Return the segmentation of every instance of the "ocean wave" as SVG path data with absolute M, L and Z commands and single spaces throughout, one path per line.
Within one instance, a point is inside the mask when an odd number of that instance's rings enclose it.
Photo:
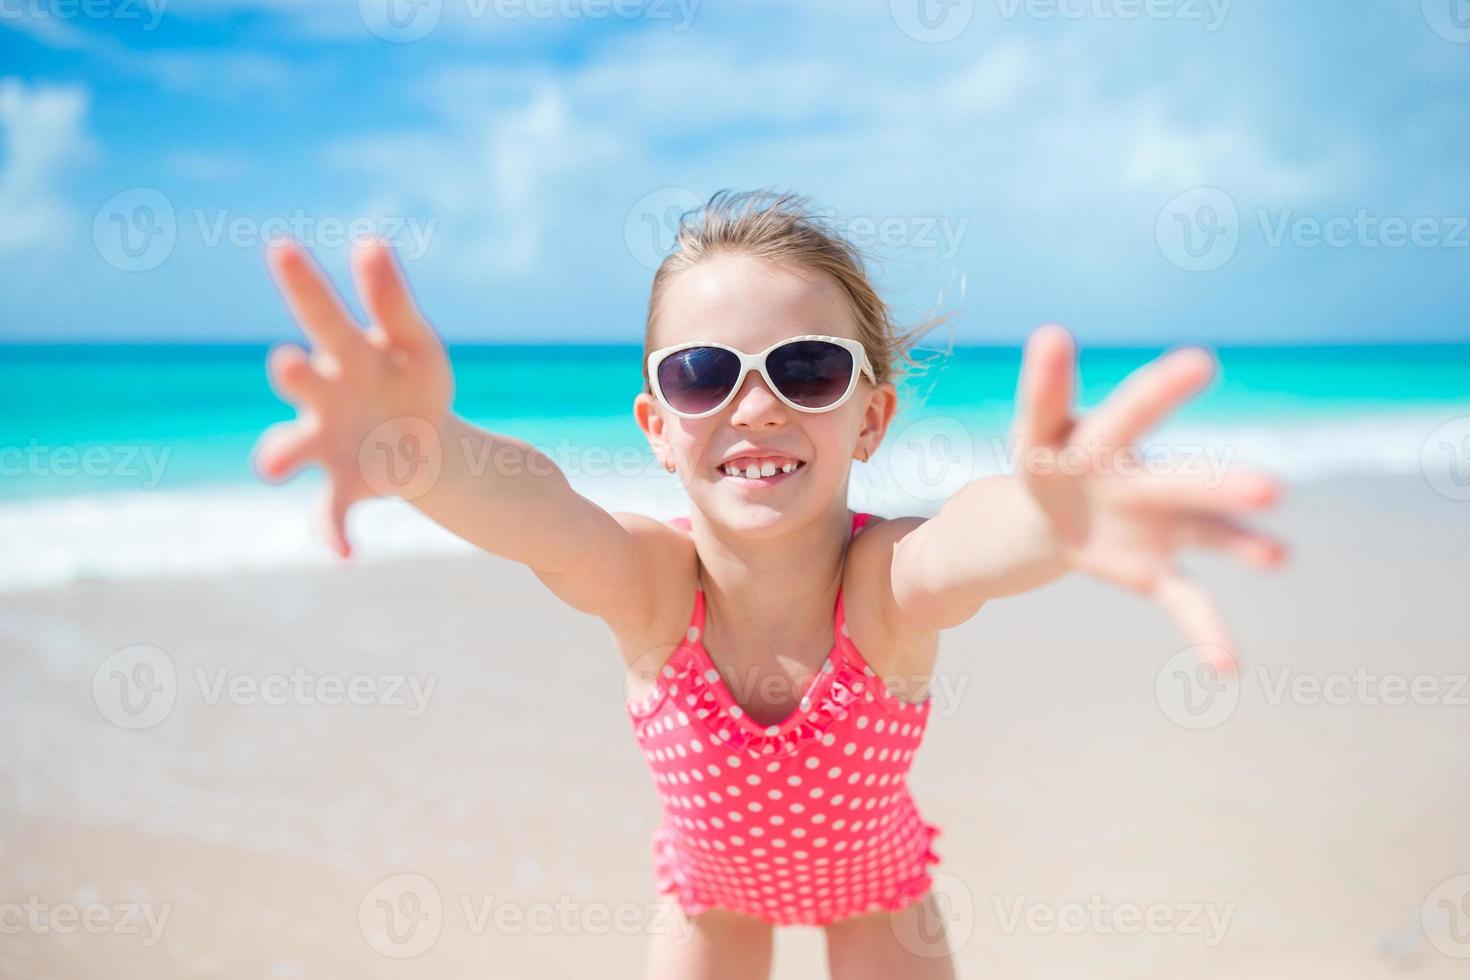
M 9 559 L 0 566 L 0 592 L 33 590 L 84 579 L 116 580 L 339 564 L 313 528 L 315 481 L 308 478 L 280 488 L 257 484 L 128 491 L 22 500 L 0 504 L 0 538 L 7 542 Z M 1155 466 L 1188 460 L 1208 476 L 1236 466 L 1273 470 L 1292 482 L 1380 475 L 1414 475 L 1458 489 L 1470 482 L 1470 406 L 1457 415 L 1454 410 L 1294 422 L 1288 425 L 1170 426 L 1146 444 Z M 871 462 L 854 466 L 850 489 L 851 506 L 885 515 L 912 514 L 931 516 L 965 481 L 1010 470 L 1003 437 L 972 432 L 954 418 L 928 417 L 893 431 Z M 350 529 L 359 561 L 470 553 L 470 546 L 400 501 L 367 501 L 352 512 Z M 687 512 L 688 502 L 676 477 L 659 472 L 572 478 L 574 487 L 609 510 L 629 510 L 664 519 Z

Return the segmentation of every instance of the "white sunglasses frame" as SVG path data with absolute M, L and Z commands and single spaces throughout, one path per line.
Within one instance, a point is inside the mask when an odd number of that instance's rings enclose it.
M 811 414 L 817 414 L 835 410 L 849 399 L 856 387 L 859 374 L 864 374 L 876 385 L 876 378 L 865 348 L 859 340 L 828 335 L 799 335 L 785 338 L 754 354 L 750 354 L 725 344 L 713 341 L 690 341 L 655 350 L 648 355 L 647 370 L 650 389 L 663 408 L 682 418 L 692 420 L 709 417 L 722 411 L 742 388 L 748 372 L 753 369 L 757 370 L 772 393 L 791 409 Z M 849 351 L 857 368 L 852 372 L 847 389 L 830 405 L 819 408 L 809 408 L 795 403 L 786 397 L 772 380 L 766 369 L 766 359 L 771 352 L 794 341 L 828 341 Z M 713 347 L 730 351 L 740 358 L 740 367 L 737 379 L 727 396 L 716 406 L 702 413 L 690 414 L 675 408 L 664 396 L 658 378 L 658 368 L 663 360 L 675 353 L 695 347 Z

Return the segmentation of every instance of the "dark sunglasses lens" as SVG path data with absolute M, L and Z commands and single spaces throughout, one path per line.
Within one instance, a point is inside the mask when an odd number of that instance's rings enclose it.
M 795 341 L 771 351 L 766 366 L 772 380 L 786 398 L 805 408 L 825 408 L 835 403 L 846 391 L 852 378 L 854 367 L 852 354 L 841 346 L 825 341 Z
M 729 394 L 736 384 L 740 366 L 739 358 L 733 352 L 715 347 L 697 347 L 677 352 L 663 359 L 658 365 L 657 372 L 659 384 L 665 398 L 676 410 L 692 414 L 699 414 L 713 409 Z

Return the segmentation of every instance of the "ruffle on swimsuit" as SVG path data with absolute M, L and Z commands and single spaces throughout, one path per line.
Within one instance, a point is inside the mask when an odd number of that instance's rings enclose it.
M 819 925 L 867 912 L 901 909 L 924 895 L 932 883 L 927 869 L 940 861 L 931 844 L 940 829 L 922 820 L 907 790 L 906 776 L 925 729 L 931 701 L 911 703 L 891 695 L 848 637 L 840 587 L 834 611 L 834 646 L 796 708 L 782 724 L 761 726 L 744 713 L 703 645 L 704 593 L 698 589 L 688 630 L 644 699 L 627 706 L 635 733 L 652 770 L 665 812 L 652 842 L 658 892 L 674 895 L 687 916 L 718 906 L 777 923 Z M 869 515 L 856 514 L 851 533 L 856 535 Z

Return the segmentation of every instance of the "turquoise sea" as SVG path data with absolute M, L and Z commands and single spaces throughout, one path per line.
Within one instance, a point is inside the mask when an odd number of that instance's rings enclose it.
M 308 474 L 279 489 L 262 486 L 249 467 L 250 450 L 262 428 L 293 413 L 270 392 L 264 369 L 267 345 L 0 345 L 0 534 L 34 547 L 0 579 L 0 588 L 93 574 L 126 575 L 145 564 L 192 569 L 207 552 L 209 567 L 272 563 L 317 552 L 301 515 L 314 478 Z M 1221 372 L 1215 383 L 1154 437 L 1162 444 L 1227 449 L 1235 461 L 1272 468 L 1295 480 L 1470 464 L 1452 457 L 1437 460 L 1431 436 L 1470 414 L 1470 344 L 1441 345 L 1218 347 Z M 654 465 L 630 411 L 641 384 L 638 345 L 519 345 L 453 346 L 457 412 L 487 427 L 522 437 L 552 453 L 582 491 L 608 505 L 657 513 L 681 513 L 680 491 Z M 996 470 L 1011 411 L 1021 351 L 1013 347 L 961 347 L 948 351 L 919 351 L 926 370 L 901 384 L 901 407 L 879 459 L 854 469 L 853 495 L 873 509 L 918 512 L 938 506 L 935 495 L 912 499 L 915 436 L 940 440 L 948 456 L 963 460 L 967 477 Z M 1161 348 L 1091 348 L 1082 351 L 1080 402 L 1089 406 Z M 452 545 L 402 504 L 389 504 L 395 515 L 364 517 L 379 547 L 395 552 Z M 587 462 L 599 451 L 615 454 L 622 466 L 598 470 Z

